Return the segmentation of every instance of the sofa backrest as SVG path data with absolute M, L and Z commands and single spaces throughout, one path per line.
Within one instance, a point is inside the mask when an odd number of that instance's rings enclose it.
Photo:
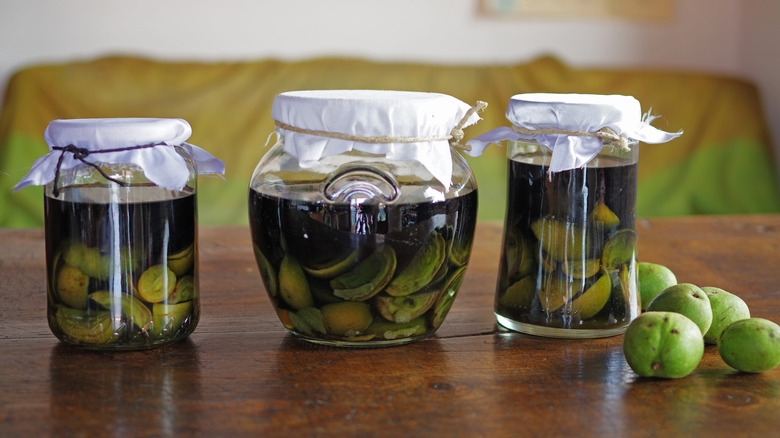
M 190 142 L 206 149 L 226 162 L 226 179 L 201 178 L 199 185 L 199 216 L 202 224 L 247 224 L 247 185 L 256 164 L 269 147 L 266 142 L 274 127 L 270 114 L 274 95 L 284 91 L 307 89 L 390 89 L 447 93 L 473 105 L 478 99 L 490 103 L 479 124 L 466 129 L 466 140 L 495 127 L 507 125 L 504 113 L 509 98 L 516 93 L 533 92 L 619 94 L 636 96 L 645 109 L 662 116 L 653 124 L 664 131 L 685 130 L 684 135 L 668 144 L 640 146 L 638 216 L 778 212 L 780 208 L 771 143 L 755 85 L 735 78 L 686 72 L 573 69 L 550 57 L 513 65 L 438 65 L 418 63 L 392 63 L 332 58 L 287 62 L 273 60 L 233 63 L 163 62 L 131 57 L 110 57 L 91 61 L 35 66 L 18 71 L 8 82 L 0 120 L 0 227 L 42 226 L 43 222 L 42 190 L 37 186 L 12 193 L 12 186 L 25 174 L 35 159 L 47 152 L 42 133 L 50 120 L 61 118 L 107 117 L 179 117 L 188 120 L 194 129 Z M 477 177 L 480 191 L 479 218 L 501 220 L 506 202 L 506 162 L 504 148 L 491 146 L 482 157 L 468 159 Z

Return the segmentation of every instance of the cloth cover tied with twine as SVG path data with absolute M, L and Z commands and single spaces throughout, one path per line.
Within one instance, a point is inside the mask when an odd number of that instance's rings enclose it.
M 311 90 L 280 93 L 274 98 L 272 116 L 276 124 L 276 130 L 284 139 L 283 150 L 296 159 L 300 168 L 313 168 L 323 157 L 340 154 L 354 150 L 384 156 L 390 160 L 415 160 L 422 164 L 434 178 L 449 188 L 452 176 L 451 148 L 463 137 L 462 128 L 480 121 L 477 111 L 487 105 L 481 102 L 473 107 L 449 95 L 433 93 L 380 90 Z
M 170 190 L 182 190 L 189 179 L 189 172 L 184 158 L 175 151 L 173 147 L 184 147 L 193 158 L 198 174 L 224 174 L 224 163 L 200 147 L 186 143 L 192 132 L 191 125 L 182 119 L 128 118 L 65 119 L 50 121 L 43 136 L 51 151 L 35 161 L 30 170 L 16 186 L 15 191 L 29 185 L 44 185 L 52 182 L 64 171 L 71 170 L 82 165 L 90 165 L 100 171 L 99 164 L 113 164 L 128 163 L 137 165 L 148 179 L 155 184 Z
M 469 141 L 470 154 L 477 156 L 490 144 L 505 140 L 533 140 L 552 151 L 548 172 L 556 172 L 583 167 L 598 154 L 606 141 L 620 148 L 626 148 L 630 141 L 639 141 L 654 144 L 667 142 L 681 135 L 682 131 L 675 133 L 664 132 L 650 125 L 655 118 L 649 112 L 642 116 L 639 101 L 630 96 L 574 94 L 529 93 L 516 95 L 511 98 L 506 111 L 506 117 L 513 126 L 496 128 Z

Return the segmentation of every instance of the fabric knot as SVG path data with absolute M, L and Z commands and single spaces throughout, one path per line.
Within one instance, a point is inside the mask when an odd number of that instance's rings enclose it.
M 73 154 L 73 158 L 81 161 L 90 154 L 89 150 L 85 148 L 80 148 L 73 145 L 70 145 L 58 149 L 61 149 L 63 153 L 68 152 Z M 55 147 L 54 150 L 59 148 Z

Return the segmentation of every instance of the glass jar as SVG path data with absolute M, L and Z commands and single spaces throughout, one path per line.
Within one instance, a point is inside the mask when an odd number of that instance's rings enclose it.
M 275 98 L 272 112 L 280 139 L 260 161 L 249 185 L 249 216 L 255 255 L 265 288 L 282 323 L 294 335 L 314 343 L 359 347 L 403 344 L 429 336 L 443 323 L 464 278 L 474 235 L 477 211 L 477 185 L 466 160 L 450 146 L 456 141 L 450 134 L 464 124 L 474 123 L 479 118 L 467 105 L 449 96 L 430 93 L 360 90 L 285 92 Z
M 672 138 L 677 135 L 657 131 L 640 118 L 639 103 L 629 96 L 614 96 L 527 94 L 513 96 L 506 114 L 514 126 L 476 138 L 475 142 L 507 140 L 508 172 L 508 199 L 495 301 L 495 315 L 500 325 L 513 330 L 539 336 L 574 338 L 591 338 L 612 336 L 623 332 L 640 311 L 636 266 L 637 254 L 636 215 L 638 139 L 654 141 Z
M 220 162 L 201 149 L 185 143 L 191 132 L 189 124 L 179 119 L 74 119 L 52 121 L 44 134 L 52 152 L 35 163 L 32 170 L 19 186 L 44 182 L 44 196 L 48 305 L 48 319 L 51 330 L 63 342 L 90 349 L 123 350 L 147 349 L 186 338 L 196 327 L 200 314 L 198 278 L 198 249 L 196 207 L 197 175 L 201 173 L 220 173 Z M 217 169 L 192 157 L 194 151 L 217 162 Z

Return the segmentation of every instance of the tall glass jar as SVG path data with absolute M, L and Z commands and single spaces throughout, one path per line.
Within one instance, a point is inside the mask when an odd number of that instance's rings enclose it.
M 199 148 L 185 143 L 191 132 L 189 124 L 179 119 L 76 119 L 52 121 L 44 134 L 53 152 L 37 161 L 21 185 L 44 182 L 44 196 L 48 305 L 48 319 L 51 330 L 63 342 L 90 349 L 127 350 L 152 348 L 185 338 L 196 328 L 200 314 L 198 278 L 198 247 L 196 209 L 197 177 L 200 163 L 192 156 L 196 148 L 198 156 L 218 161 Z M 213 173 L 206 162 L 200 173 Z
M 450 133 L 479 119 L 467 105 L 449 96 L 439 94 L 364 90 L 282 92 L 274 101 L 273 113 L 280 141 L 260 160 L 249 186 L 249 215 L 255 254 L 266 291 L 282 323 L 293 334 L 310 342 L 355 347 L 398 345 L 430 336 L 443 322 L 463 281 L 474 235 L 477 211 L 477 185 L 468 164 L 452 146 L 457 140 Z
M 485 134 L 475 142 L 507 140 L 508 172 L 508 199 L 495 301 L 495 314 L 499 324 L 510 329 L 534 335 L 571 338 L 591 338 L 620 334 L 640 312 L 636 267 L 637 254 L 636 215 L 638 138 L 652 141 L 673 138 L 673 134 L 657 131 L 640 118 L 638 101 L 630 97 L 614 96 L 527 94 L 512 97 L 507 113 L 513 128 Z

